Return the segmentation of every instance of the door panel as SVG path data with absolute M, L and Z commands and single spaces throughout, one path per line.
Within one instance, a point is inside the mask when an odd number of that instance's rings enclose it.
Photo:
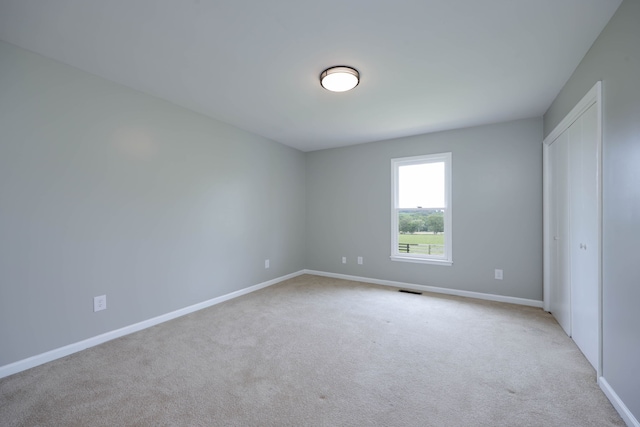
M 571 301 L 569 251 L 569 220 L 568 161 L 568 130 L 557 138 L 549 147 L 550 170 L 552 186 L 551 193 L 550 223 L 553 240 L 551 259 L 551 299 L 550 310 L 558 322 L 568 335 L 571 335 L 572 328 L 571 323 Z
M 570 129 L 576 134 L 570 133 L 570 152 L 571 164 L 575 166 L 575 170 L 571 170 L 572 205 L 571 222 L 571 300 L 571 317 L 572 331 L 571 336 L 593 366 L 597 368 L 599 352 L 598 348 L 599 332 L 599 276 L 598 231 L 598 196 L 597 109 L 593 104 Z

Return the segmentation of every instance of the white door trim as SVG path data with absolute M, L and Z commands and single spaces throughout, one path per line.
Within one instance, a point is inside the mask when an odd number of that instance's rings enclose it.
M 599 353 L 597 371 L 598 378 L 602 376 L 603 365 L 602 308 L 602 296 L 603 292 L 602 275 L 602 82 L 598 81 L 570 112 L 543 141 L 543 246 L 544 250 L 543 263 L 543 307 L 545 311 L 550 311 L 550 288 L 551 284 L 550 271 L 550 249 L 553 239 L 551 235 L 549 206 L 550 208 L 550 195 L 549 146 L 565 131 L 588 109 L 596 103 L 597 111 L 597 212 L 598 232 L 597 230 L 598 272 L 598 348 Z

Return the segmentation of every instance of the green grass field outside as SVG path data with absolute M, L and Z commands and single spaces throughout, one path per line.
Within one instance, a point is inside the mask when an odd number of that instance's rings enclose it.
M 444 245 L 444 234 L 440 234 L 399 234 L 399 238 L 398 242 L 405 244 L 431 244 Z

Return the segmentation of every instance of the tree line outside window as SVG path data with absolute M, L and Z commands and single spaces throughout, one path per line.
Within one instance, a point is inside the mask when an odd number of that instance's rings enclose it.
M 412 234 L 420 232 L 430 232 L 434 234 L 440 233 L 444 231 L 444 212 L 441 210 L 429 210 L 417 211 L 411 210 L 409 211 L 400 211 L 398 220 L 399 232 L 405 234 Z

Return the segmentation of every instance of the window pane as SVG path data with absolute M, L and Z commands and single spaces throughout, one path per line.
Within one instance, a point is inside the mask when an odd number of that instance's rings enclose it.
M 398 169 L 398 208 L 445 208 L 445 166 L 444 162 L 436 162 L 413 165 L 400 166 Z
M 440 257 L 445 256 L 445 241 L 446 237 L 444 231 L 444 211 L 435 209 L 423 210 L 403 209 L 398 211 L 398 251 L 400 255 L 405 254 L 422 255 Z

